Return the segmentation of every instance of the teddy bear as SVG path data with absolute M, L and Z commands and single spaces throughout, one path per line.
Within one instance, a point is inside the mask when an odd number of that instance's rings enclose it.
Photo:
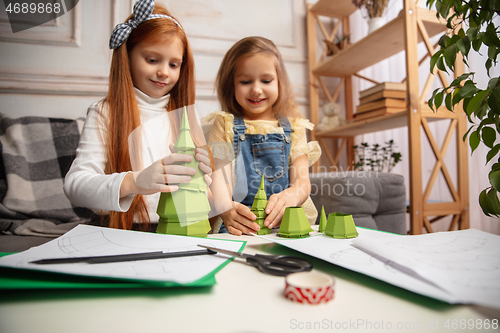
M 324 115 L 317 127 L 318 131 L 323 131 L 335 128 L 342 125 L 346 123 L 344 116 L 340 114 L 341 110 L 340 104 L 336 103 L 326 103 L 323 107 L 323 111 Z

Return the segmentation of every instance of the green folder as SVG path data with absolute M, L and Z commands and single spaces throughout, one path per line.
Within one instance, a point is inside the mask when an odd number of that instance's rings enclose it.
M 180 287 L 208 287 L 216 284 L 215 274 L 233 259 L 228 259 L 208 274 L 201 278 L 193 282 L 185 284 L 169 281 L 162 282 L 146 280 L 132 280 L 113 278 L 92 277 L 60 273 L 40 271 L 17 268 L 0 267 L 0 290 L 6 291 L 11 290 L 33 290 L 56 289 L 124 289 L 157 288 Z M 241 252 L 247 243 L 244 240 L 238 252 Z M 0 253 L 1 257 L 14 253 Z

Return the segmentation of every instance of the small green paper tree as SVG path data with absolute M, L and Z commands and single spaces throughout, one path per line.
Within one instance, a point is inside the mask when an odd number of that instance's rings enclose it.
M 358 234 L 352 215 L 348 214 L 334 213 L 329 214 L 327 224 L 325 230 L 325 235 L 336 238 L 353 238 L 358 236 Z
M 258 191 L 255 196 L 254 201 L 252 205 L 251 210 L 257 217 L 255 221 L 260 227 L 260 229 L 257 233 L 258 235 L 267 234 L 271 234 L 271 229 L 264 225 L 265 219 L 267 216 L 265 209 L 268 203 L 266 194 L 265 189 L 264 176 L 262 176 Z
M 277 235 L 281 237 L 292 238 L 304 238 L 309 236 L 309 232 L 312 232 L 313 230 L 309 224 L 307 217 L 302 207 L 286 207 L 279 230 Z
M 318 231 L 320 232 L 324 232 L 325 228 L 326 228 L 327 220 L 324 208 L 324 206 L 322 206 L 322 208 L 320 218 L 320 222 Z
M 184 109 L 179 136 L 174 145 L 175 152 L 192 156 L 192 160 L 189 162 L 175 163 L 196 169 L 197 171 L 189 183 L 181 183 L 178 190 L 174 192 L 161 193 L 158 205 L 157 212 L 160 218 L 157 229 L 157 233 L 191 236 L 206 237 L 211 228 L 208 219 L 208 213 L 210 210 L 210 206 L 207 195 L 207 185 L 204 179 L 204 174 L 198 167 L 198 162 L 195 158 L 195 146 L 190 134 L 190 129 L 186 109 Z

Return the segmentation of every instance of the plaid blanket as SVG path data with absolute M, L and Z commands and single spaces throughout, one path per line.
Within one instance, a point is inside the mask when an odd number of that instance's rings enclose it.
M 0 231 L 25 235 L 52 236 L 57 237 L 77 224 L 87 222 L 92 214 L 89 210 L 73 206 L 64 194 L 63 187 L 64 178 L 74 158 L 84 120 L 80 119 L 75 120 L 40 117 L 9 118 L 0 114 Z

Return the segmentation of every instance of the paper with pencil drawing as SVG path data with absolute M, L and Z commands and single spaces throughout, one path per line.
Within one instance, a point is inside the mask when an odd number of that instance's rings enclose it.
M 354 245 L 364 250 L 371 251 L 395 263 L 411 269 L 422 277 L 448 290 L 455 298 L 458 303 L 475 303 L 500 309 L 500 236 L 495 235 L 473 229 L 411 236 L 395 236 L 390 239 L 376 239 L 361 238 L 353 241 Z
M 351 239 L 334 239 L 321 234 L 302 239 L 281 239 L 273 235 L 262 237 L 282 245 L 354 271 L 362 273 L 416 293 L 452 303 L 475 303 L 500 309 L 500 236 L 490 234 L 473 229 L 416 236 L 401 236 L 358 227 L 359 237 Z
M 212 255 L 163 259 L 97 264 L 76 263 L 72 264 L 44 265 L 37 265 L 30 262 L 38 259 L 112 255 L 159 251 L 168 252 L 199 250 L 198 244 L 222 248 L 234 251 L 239 251 L 244 247 L 245 241 L 231 241 L 212 239 L 158 234 L 97 227 L 85 225 L 79 225 L 72 230 L 60 237 L 40 246 L 15 254 L 0 258 L 0 266 L 97 277 L 107 277 L 137 281 L 162 282 L 174 282 L 180 284 L 188 284 L 193 283 L 213 272 L 223 265 L 228 259 Z

